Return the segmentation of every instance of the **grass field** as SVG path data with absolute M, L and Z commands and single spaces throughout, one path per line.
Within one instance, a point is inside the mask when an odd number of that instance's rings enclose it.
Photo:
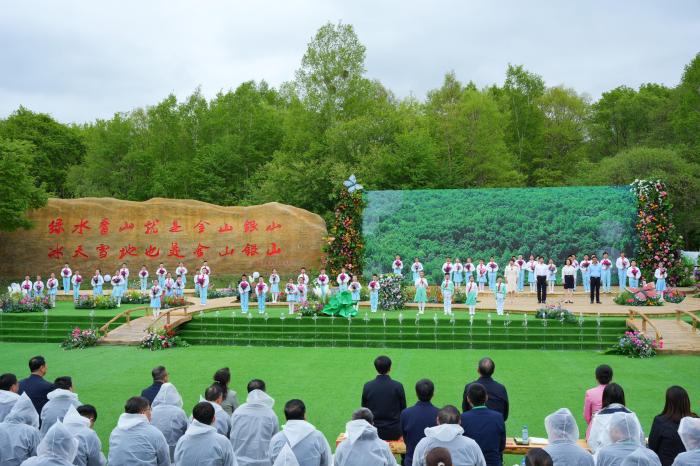
M 56 344 L 32 343 L 0 343 L 0 352 L 3 356 L 0 372 L 13 372 L 21 376 L 26 375 L 28 358 L 39 353 L 48 358 L 48 379 L 71 374 L 82 402 L 94 404 L 100 413 L 96 428 L 107 450 L 107 441 L 127 398 L 137 394 L 150 383 L 150 369 L 159 364 L 166 365 L 183 398 L 188 412 L 210 382 L 213 371 L 227 365 L 233 372 L 233 387 L 244 402 L 245 385 L 250 378 L 262 378 L 267 382 L 269 392 L 277 401 L 275 408 L 281 420 L 283 403 L 290 398 L 301 398 L 306 402 L 309 420 L 325 433 L 331 443 L 344 426 L 352 411 L 359 406 L 362 384 L 375 376 L 371 360 L 379 354 L 388 354 L 394 361 L 393 377 L 405 384 L 409 405 L 415 402 L 413 383 L 423 377 L 431 378 L 436 384 L 435 405 L 460 404 L 464 383 L 475 378 L 475 369 L 478 359 L 488 353 L 497 363 L 496 379 L 508 386 L 511 403 L 511 415 L 507 423 L 509 435 L 516 435 L 523 424 L 527 424 L 532 436 L 545 436 L 543 417 L 561 407 L 569 407 L 577 418 L 582 432 L 585 425 L 581 415 L 584 391 L 595 384 L 593 372 L 596 365 L 607 362 L 615 369 L 615 380 L 625 388 L 629 407 L 637 412 L 647 433 L 654 415 L 663 408 L 665 388 L 678 383 L 688 389 L 692 401 L 698 403 L 700 392 L 700 356 L 660 356 L 650 360 L 635 360 L 588 351 L 374 349 L 356 348 L 293 348 L 196 346 L 159 352 L 150 352 L 130 347 L 99 347 L 70 352 L 59 349 Z M 506 464 L 516 461 L 514 456 Z

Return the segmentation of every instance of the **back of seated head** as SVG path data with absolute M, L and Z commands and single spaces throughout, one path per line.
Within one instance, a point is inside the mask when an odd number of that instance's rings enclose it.
M 92 419 L 94 421 L 98 420 L 97 419 L 97 413 L 96 409 L 93 405 L 87 404 L 78 406 L 77 411 L 81 416 Z
M 362 407 L 354 411 L 352 415 L 351 420 L 358 420 L 362 419 L 373 425 L 374 423 L 374 416 L 372 412 L 367 408 Z
M 158 366 L 152 369 L 152 377 L 154 382 L 163 382 L 167 375 L 167 371 L 165 367 L 163 366 Z
M 602 398 L 602 407 L 604 408 L 610 405 L 610 404 L 617 403 L 622 405 L 626 405 L 625 400 L 625 396 L 623 388 L 619 384 L 615 383 L 610 383 L 604 388 Z
M 141 414 L 145 412 L 150 408 L 150 404 L 149 400 L 143 397 L 139 396 L 135 396 L 128 399 L 125 406 L 125 413 L 130 414 Z
M 59 389 L 70 390 L 72 387 L 72 378 L 68 376 L 63 376 L 55 379 L 54 384 L 55 389 Z
M 425 402 L 429 402 L 432 398 L 434 394 L 434 385 L 432 381 L 428 379 L 421 379 L 416 383 L 415 388 L 416 394 L 419 401 Z
M 264 381 L 259 379 L 253 379 L 248 383 L 247 388 L 247 392 L 249 393 L 254 390 L 257 390 L 266 391 L 266 385 Z
M 596 379 L 601 385 L 605 385 L 609 384 L 612 380 L 613 376 L 613 369 L 608 365 L 604 364 L 598 366 L 595 371 L 595 375 Z
M 470 403 L 474 406 L 480 406 L 485 404 L 487 400 L 487 393 L 486 388 L 481 384 L 477 383 L 473 383 L 468 387 L 467 397 Z
M 439 425 L 446 424 L 460 424 L 460 413 L 456 407 L 452 405 L 447 405 L 438 411 L 437 419 Z
M 38 370 L 43 366 L 46 364 L 45 360 L 43 356 L 33 356 L 29 361 L 29 368 L 30 372 L 34 372 Z
M 306 409 L 305 405 L 302 400 L 297 399 L 293 399 L 288 401 L 285 405 L 284 410 L 286 420 L 304 420 L 305 418 Z
M 215 383 L 209 386 L 205 391 L 204 397 L 207 401 L 214 402 L 218 400 L 223 397 L 223 391 L 220 385 Z
M 212 425 L 215 415 L 215 411 L 213 406 L 208 402 L 203 401 L 196 404 L 193 409 L 192 414 L 194 419 L 203 424 L 208 425 Z
M 478 370 L 479 374 L 485 377 L 491 377 L 495 370 L 495 364 L 493 360 L 489 357 L 483 357 L 479 362 L 478 366 Z
M 384 355 L 377 357 L 374 361 L 374 366 L 376 370 L 379 374 L 384 375 L 389 372 L 391 368 L 392 362 L 390 358 Z
M 8 391 L 18 382 L 17 378 L 14 374 L 10 373 L 7 373 L 0 375 L 0 390 Z
M 445 448 L 441 447 L 437 447 L 432 449 L 426 454 L 425 461 L 426 466 L 452 466 L 452 460 L 450 452 Z
M 525 458 L 525 462 L 526 466 L 553 466 L 553 461 L 551 457 L 544 449 L 540 448 L 532 448 L 527 454 Z

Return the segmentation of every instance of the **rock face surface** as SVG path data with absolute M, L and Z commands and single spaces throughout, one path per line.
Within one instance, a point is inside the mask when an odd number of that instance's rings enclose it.
M 305 210 L 277 203 L 243 207 L 223 207 L 197 201 L 154 198 L 145 202 L 124 201 L 111 198 L 84 198 L 80 199 L 50 199 L 45 207 L 30 212 L 29 217 L 35 222 L 32 229 L 0 234 L 0 277 L 16 279 L 41 274 L 44 281 L 50 272 L 58 273 L 65 262 L 69 263 L 73 271 L 79 270 L 84 277 L 90 277 L 98 267 L 105 273 L 113 274 L 122 263 L 126 261 L 134 280 L 141 265 L 146 265 L 152 279 L 159 264 L 163 262 L 167 270 L 174 272 L 178 262 L 185 262 L 190 278 L 206 259 L 214 274 L 239 274 L 257 271 L 267 278 L 273 267 L 284 274 L 296 271 L 302 266 L 313 269 L 319 268 L 323 256 L 322 251 L 326 227 L 322 217 Z

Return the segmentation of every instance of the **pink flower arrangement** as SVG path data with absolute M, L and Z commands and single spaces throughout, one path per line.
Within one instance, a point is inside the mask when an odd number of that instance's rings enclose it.
M 446 264 L 445 269 L 445 273 L 450 273 L 452 269 L 452 266 L 450 264 Z
M 497 266 L 497 264 L 493 262 L 491 262 L 490 264 L 489 262 L 489 266 L 493 271 Z
M 69 276 L 70 272 L 70 269 L 66 268 L 63 268 L 62 271 L 62 275 L 66 277 Z
M 23 286 L 23 288 L 27 290 L 31 289 L 31 285 L 28 283 L 24 283 Z
M 303 284 L 299 284 L 297 287 L 300 293 L 303 293 L 305 289 L 305 288 Z
M 293 293 L 294 289 L 294 286 L 290 284 L 291 285 L 287 285 L 286 289 L 288 293 Z
M 241 287 L 241 289 L 245 291 L 248 287 L 248 282 L 244 281 L 242 281 L 239 286 Z
M 550 265 L 548 268 L 550 272 L 554 272 L 556 270 L 556 266 L 554 265 Z
M 122 269 L 120 272 L 120 274 L 124 277 L 128 276 L 127 275 L 127 271 L 126 269 Z
M 159 268 L 157 272 L 158 275 L 162 275 L 161 276 L 166 274 L 166 270 L 163 268 Z
M 375 281 L 371 281 L 369 284 L 370 289 L 374 290 L 377 289 L 378 283 Z
M 520 259 L 517 262 L 520 267 L 522 268 L 523 264 L 524 264 L 524 260 Z
M 141 272 L 140 270 L 140 275 L 143 279 L 144 278 L 146 277 L 148 272 L 146 270 L 142 270 Z
M 325 284 L 328 280 L 328 277 L 325 275 L 320 275 L 319 278 L 319 280 L 321 284 Z
M 78 285 L 79 284 L 82 282 L 82 277 L 80 275 L 76 275 L 75 281 Z
M 611 261 L 608 259 L 603 259 L 601 262 L 603 266 L 607 268 L 611 266 Z
M 204 286 L 205 280 L 205 278 L 201 275 L 197 277 L 197 282 L 200 286 Z
M 265 285 L 263 283 L 259 283 L 257 286 L 258 292 L 262 292 L 264 289 Z
M 343 273 L 341 273 L 340 278 L 341 282 L 345 282 L 347 278 L 347 275 Z

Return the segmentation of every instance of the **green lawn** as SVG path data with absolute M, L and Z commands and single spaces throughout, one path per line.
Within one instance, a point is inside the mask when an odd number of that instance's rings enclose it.
M 100 347 L 70 352 L 59 349 L 56 344 L 32 343 L 0 343 L 3 362 L 0 372 L 13 372 L 22 377 L 27 373 L 26 363 L 30 356 L 41 354 L 48 359 L 49 379 L 64 375 L 72 375 L 81 401 L 95 405 L 100 413 L 96 428 L 105 445 L 127 398 L 139 394 L 141 389 L 150 384 L 150 369 L 157 364 L 166 365 L 185 402 L 185 408 L 188 412 L 209 383 L 214 370 L 229 365 L 233 374 L 233 387 L 244 401 L 245 385 L 250 378 L 262 378 L 267 382 L 269 393 L 277 400 L 275 411 L 281 416 L 284 402 L 294 397 L 306 401 L 309 421 L 321 429 L 332 442 L 359 403 L 363 383 L 374 377 L 373 358 L 379 354 L 388 354 L 395 361 L 392 376 L 405 384 L 409 405 L 416 401 L 412 385 L 421 377 L 431 378 L 436 384 L 435 405 L 460 404 L 464 383 L 475 378 L 476 361 L 488 350 L 437 350 L 342 348 L 296 348 L 196 346 L 159 352 L 149 352 L 131 347 Z M 518 434 L 522 425 L 527 424 L 532 436 L 545 436 L 543 417 L 561 407 L 570 407 L 584 432 L 584 422 L 581 415 L 584 391 L 595 384 L 593 373 L 596 364 L 607 363 L 614 367 L 616 381 L 626 389 L 628 406 L 637 412 L 647 433 L 654 415 L 663 408 L 665 388 L 675 383 L 684 386 L 697 406 L 700 393 L 700 356 L 660 356 L 650 360 L 637 360 L 585 351 L 492 350 L 487 352 L 497 363 L 496 379 L 508 386 L 511 403 L 511 415 L 507 423 L 509 435 Z

